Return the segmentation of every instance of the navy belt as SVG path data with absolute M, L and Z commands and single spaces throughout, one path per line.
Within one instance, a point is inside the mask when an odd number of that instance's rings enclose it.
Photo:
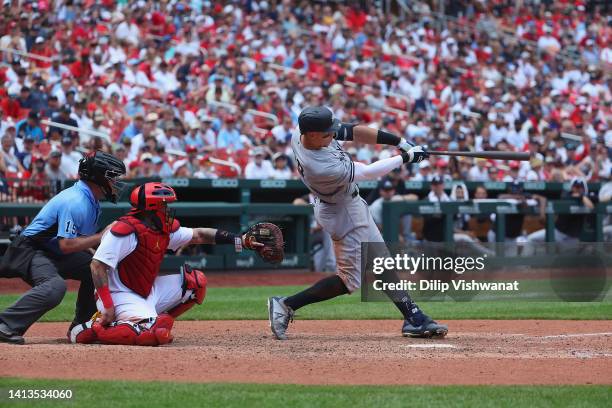
M 359 190 L 356 188 L 351 195 L 351 197 L 352 199 L 356 197 L 359 193 Z M 333 205 L 338 204 L 336 203 L 331 203 L 323 200 L 319 198 L 320 202 L 322 202 L 326 204 Z

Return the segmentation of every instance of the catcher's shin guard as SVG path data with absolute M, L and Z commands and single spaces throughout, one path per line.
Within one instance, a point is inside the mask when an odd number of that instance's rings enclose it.
M 193 291 L 190 297 L 182 303 L 167 311 L 168 314 L 174 318 L 176 318 L 190 309 L 196 304 L 202 304 L 206 294 L 207 279 L 203 272 L 199 270 L 193 269 L 187 264 L 184 264 L 181 268 L 181 274 L 183 277 L 183 295 L 184 297 L 188 290 Z
M 136 339 L 136 345 L 145 346 L 157 346 L 171 343 L 173 339 L 171 332 L 175 318 L 164 312 L 155 318 L 153 323 L 147 330 L 146 327 L 149 323 L 140 323 L 141 333 Z
M 97 336 L 92 327 L 93 323 L 92 321 L 89 321 L 75 326 L 68 332 L 68 340 L 72 343 L 89 344 L 93 343 L 97 340 Z
M 103 344 L 132 345 L 136 345 L 136 339 L 140 334 L 141 330 L 138 324 L 125 321 L 117 321 L 108 326 L 103 326 L 99 323 L 93 323 L 92 327 L 99 341 Z
M 146 322 L 137 323 L 126 321 L 118 321 L 113 323 L 107 327 L 103 326 L 95 322 L 92 326 L 98 341 L 104 344 L 151 346 L 156 346 L 170 343 L 173 339 L 171 332 L 173 326 L 174 320 L 170 315 L 165 313 L 152 320 L 154 323 L 149 326 L 150 322 Z
M 84 323 L 76 325 L 69 330 L 67 336 L 70 343 L 90 344 L 97 341 L 97 337 L 92 327 L 92 326 L 96 319 L 100 316 L 100 312 L 96 311 L 90 320 Z

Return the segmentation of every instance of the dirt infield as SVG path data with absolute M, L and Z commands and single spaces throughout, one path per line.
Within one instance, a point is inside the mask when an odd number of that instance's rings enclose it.
M 0 376 L 85 379 L 167 380 L 194 382 L 234 382 L 324 384 L 612 384 L 612 321 L 449 321 L 450 333 L 446 339 L 434 341 L 399 337 L 400 321 L 296 321 L 291 327 L 291 340 L 284 342 L 272 340 L 266 321 L 218 321 L 178 322 L 175 329 L 176 340 L 173 344 L 159 348 L 68 344 L 60 337 L 66 329 L 67 323 L 36 323 L 28 333 L 25 346 L 0 345 Z

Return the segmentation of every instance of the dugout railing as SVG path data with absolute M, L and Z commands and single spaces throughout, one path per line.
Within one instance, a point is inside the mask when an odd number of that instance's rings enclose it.
M 210 197 L 219 196 L 227 197 L 227 201 L 246 203 L 256 202 L 260 203 L 271 202 L 289 202 L 298 197 L 308 194 L 308 190 L 300 180 L 258 180 L 236 179 L 211 179 L 168 178 L 161 180 L 176 189 L 179 197 L 184 200 L 192 200 L 203 194 Z M 562 191 L 569 191 L 570 183 L 532 182 L 521 183 L 525 191 L 529 193 L 537 193 L 552 199 L 559 198 Z M 466 186 L 470 192 L 478 186 L 484 186 L 492 197 L 507 191 L 510 183 L 500 182 L 465 182 Z M 406 192 L 424 196 L 430 191 L 430 182 L 412 181 L 403 181 Z M 375 181 L 365 181 L 358 183 L 362 197 L 365 197 L 371 190 L 376 189 L 379 184 Z M 601 183 L 589 183 L 588 187 L 590 192 L 598 192 Z M 450 190 L 453 184 L 458 182 L 445 182 L 445 189 Z
M 275 203 L 180 202 L 173 205 L 175 216 L 183 225 L 191 227 L 202 226 L 225 229 L 236 232 L 243 231 L 250 225 L 259 221 L 270 221 L 280 225 L 285 236 L 286 246 L 286 258 L 279 268 L 308 268 L 310 264 L 310 222 L 312 214 L 312 206 Z M 538 210 L 533 207 L 525 207 L 505 201 L 479 201 L 434 203 L 428 201 L 398 202 L 383 203 L 383 235 L 387 243 L 398 242 L 400 224 L 398 220 L 406 213 L 415 216 L 440 215 L 444 217 L 444 242 L 453 243 L 454 218 L 459 214 L 470 214 L 475 216 L 485 214 L 496 214 L 495 232 L 498 242 L 502 242 L 506 226 L 506 215 L 522 212 L 528 215 L 535 215 Z M 184 261 L 197 266 L 222 270 L 271 268 L 250 251 L 238 255 L 228 246 L 199 246 L 186 249 L 178 255 L 168 256 L 164 263 L 163 270 L 173 270 Z M 600 203 L 593 210 L 567 201 L 548 201 L 546 211 L 546 221 L 547 241 L 553 242 L 555 216 L 559 214 L 590 214 L 593 221 L 580 238 L 584 241 L 604 242 L 603 225 L 605 217 L 612 213 L 612 204 Z M 4 217 L 24 225 L 31 220 L 42 207 L 43 203 L 0 203 L 0 214 Z M 128 211 L 130 204 L 123 202 L 116 205 L 108 203 L 101 203 L 102 213 L 100 226 L 106 225 Z M 8 232 L 0 239 L 1 247 L 7 246 L 8 242 Z
M 169 178 L 140 178 L 125 180 L 134 186 L 150 181 L 162 181 L 170 185 L 175 189 L 180 200 L 184 202 L 224 202 L 245 204 L 256 203 L 292 203 L 294 199 L 307 195 L 309 191 L 300 180 L 273 180 L 219 179 Z M 57 192 L 73 184 L 75 180 L 44 182 L 16 178 L 7 180 L 0 178 L 0 202 L 40 203 L 49 199 Z M 569 183 L 534 182 L 524 182 L 523 187 L 526 193 L 536 193 L 550 199 L 558 199 L 563 191 L 569 191 Z M 491 199 L 507 191 L 509 183 L 501 182 L 465 182 L 469 191 L 473 192 L 477 186 L 485 186 Z M 410 181 L 403 181 L 406 192 L 416 194 L 423 198 L 430 189 L 430 182 Z M 358 183 L 362 197 L 366 198 L 379 184 L 375 181 L 366 181 Z M 601 183 L 589 183 L 588 187 L 590 192 L 598 192 Z M 445 189 L 450 190 L 455 181 L 445 182 Z M 244 213 L 240 222 L 243 226 L 248 220 Z M 128 194 L 124 194 L 121 200 L 126 201 Z M 0 214 L 0 225 L 2 216 L 9 214 Z
M 174 215 L 184 225 L 190 227 L 204 227 L 221 228 L 234 232 L 245 231 L 248 225 L 261 221 L 270 221 L 280 226 L 286 238 L 285 260 L 275 268 L 285 269 L 292 268 L 308 268 L 310 264 L 310 244 L 309 230 L 312 211 L 310 206 L 287 204 L 269 204 L 207 203 L 184 202 L 172 204 Z M 161 269 L 165 271 L 175 270 L 184 262 L 189 262 L 192 266 L 216 270 L 263 269 L 273 269 L 270 265 L 265 263 L 250 250 L 236 255 L 233 246 L 202 245 L 187 248 L 179 254 L 167 256 Z M 43 203 L 0 203 L 0 214 L 4 217 L 19 221 L 23 225 L 33 218 L 42 207 Z M 115 205 L 108 203 L 101 203 L 102 214 L 99 225 L 104 226 L 126 213 L 131 206 L 125 202 Z M 9 242 L 7 232 L 0 239 L 0 254 Z
M 238 203 L 290 203 L 296 198 L 308 194 L 308 188 L 299 180 L 279 180 L 218 179 L 174 178 L 139 178 L 124 180 L 134 186 L 150 181 L 162 181 L 173 187 L 181 201 L 220 201 Z M 37 202 L 48 199 L 57 192 L 73 184 L 74 180 L 60 182 L 51 181 L 41 182 L 18 178 L 4 179 L 0 178 L 0 202 Z M 570 186 L 569 182 L 564 183 L 552 182 L 524 182 L 522 185 L 526 193 L 536 193 L 551 199 L 558 199 L 562 191 L 569 191 Z M 489 181 L 490 182 L 465 182 L 466 186 L 471 193 L 478 186 L 484 186 L 489 194 L 490 198 L 507 191 L 510 183 Z M 430 189 L 430 182 L 412 181 L 403 181 L 406 191 L 424 197 Z M 362 197 L 366 196 L 379 184 L 375 181 L 365 181 L 358 183 Z M 589 192 L 597 192 L 600 187 L 600 183 L 588 183 Z M 453 184 L 460 183 L 455 181 L 445 182 L 445 189 L 450 190 Z M 123 194 L 123 201 L 127 200 L 127 194 Z
M 396 222 L 404 215 L 409 214 L 415 216 L 427 216 L 438 215 L 443 217 L 444 227 L 444 242 L 452 243 L 453 239 L 455 218 L 460 214 L 478 215 L 489 214 L 496 214 L 495 231 L 496 242 L 501 243 L 505 241 L 506 229 L 506 215 L 513 214 L 537 215 L 539 210 L 538 206 L 522 206 L 516 203 L 500 200 L 488 200 L 480 202 L 474 199 L 474 201 L 433 203 L 428 201 L 392 201 L 383 203 L 383 237 L 387 243 L 397 243 L 400 232 L 400 223 Z M 545 218 L 546 242 L 554 242 L 555 217 L 560 214 L 592 215 L 592 224 L 586 221 L 581 235 L 581 240 L 592 242 L 604 242 L 603 226 L 605 217 L 612 213 L 612 203 L 598 203 L 594 209 L 565 200 L 547 201 Z

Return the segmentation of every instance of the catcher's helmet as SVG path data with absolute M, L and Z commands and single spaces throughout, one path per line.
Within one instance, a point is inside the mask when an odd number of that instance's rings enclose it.
M 126 174 L 126 169 L 125 165 L 122 161 L 111 155 L 100 151 L 95 151 L 84 156 L 79 162 L 79 166 L 78 173 L 81 180 L 90 181 L 99 186 L 105 194 L 107 200 L 116 203 L 117 199 L 126 183 L 120 182 L 116 179 Z
M 130 202 L 136 211 L 151 211 L 155 213 L 161 222 L 161 229 L 167 233 L 170 231 L 174 218 L 167 209 L 167 204 L 177 201 L 176 192 L 169 186 L 160 182 L 149 182 L 135 188 L 132 192 L 130 198 Z
M 135 188 L 131 193 L 130 200 L 131 205 L 136 209 L 147 211 L 156 211 L 165 208 L 167 204 L 176 201 L 177 199 L 175 191 L 169 186 L 160 182 L 149 182 Z

